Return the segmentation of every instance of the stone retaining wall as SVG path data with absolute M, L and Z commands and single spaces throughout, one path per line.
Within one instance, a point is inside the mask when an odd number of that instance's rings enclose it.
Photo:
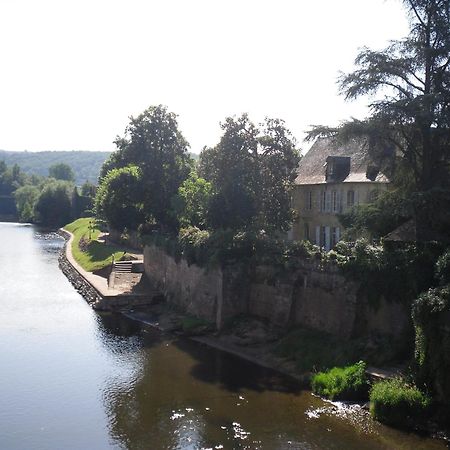
M 219 330 L 226 320 L 241 314 L 248 314 L 263 318 L 277 326 L 286 327 L 296 325 L 329 333 L 347 339 L 358 336 L 379 335 L 393 337 L 399 337 L 412 326 L 408 309 L 397 303 L 389 303 L 381 298 L 378 307 L 372 306 L 367 299 L 358 295 L 359 284 L 348 281 L 334 265 L 320 266 L 318 262 L 306 260 L 301 262 L 301 267 L 294 271 L 286 271 L 273 266 L 244 267 L 232 266 L 208 270 L 194 265 L 190 265 L 182 258 L 178 261 L 156 246 L 144 246 L 144 264 L 145 272 L 152 283 L 162 291 L 166 297 L 167 301 L 183 308 L 186 312 L 213 322 Z
M 188 313 L 205 319 L 216 324 L 220 329 L 220 322 L 217 323 L 217 313 L 218 305 L 222 303 L 222 280 L 223 276 L 221 270 L 214 270 L 208 271 L 195 265 L 188 265 L 186 260 L 182 259 L 178 262 L 173 258 L 169 256 L 161 249 L 155 246 L 145 246 L 144 251 L 144 269 L 153 286 L 161 292 L 169 302 L 183 309 Z

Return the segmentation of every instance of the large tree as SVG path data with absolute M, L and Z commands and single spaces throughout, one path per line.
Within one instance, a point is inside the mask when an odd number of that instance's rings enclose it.
M 245 114 L 238 118 L 229 117 L 221 125 L 223 132 L 221 139 L 216 147 L 203 150 L 200 156 L 199 171 L 202 177 L 211 182 L 213 189 L 213 194 L 210 201 L 208 211 L 208 223 L 213 228 L 223 228 L 238 229 L 245 228 L 253 222 L 257 211 L 256 196 L 258 188 L 257 168 L 254 163 L 257 150 L 257 143 L 258 129 Z
M 73 185 L 67 181 L 57 180 L 53 180 L 45 185 L 38 198 L 34 208 L 34 218 L 39 223 L 49 226 L 61 226 L 71 221 L 71 194 L 73 189 Z
M 392 41 L 388 47 L 381 51 L 363 48 L 355 60 L 356 70 L 351 73 L 342 75 L 339 81 L 341 91 L 347 99 L 354 99 L 368 94 L 380 96 L 370 104 L 371 114 L 365 121 L 352 120 L 337 128 L 315 127 L 309 137 L 320 135 L 335 136 L 345 139 L 351 136 L 364 135 L 368 137 L 368 143 L 373 157 L 379 160 L 387 155 L 386 149 L 395 149 L 400 156 L 399 167 L 407 171 L 413 181 L 412 192 L 419 239 L 431 239 L 442 235 L 444 224 L 449 218 L 444 214 L 450 207 L 450 0 L 403 0 L 410 18 L 410 34 L 400 41 Z
M 138 167 L 132 165 L 123 168 L 110 170 L 103 178 L 96 194 L 95 203 L 95 207 L 96 215 L 105 220 L 115 229 L 121 232 L 126 228 L 136 230 L 140 224 L 144 222 L 145 216 L 143 209 L 141 194 L 142 186 L 142 173 Z
M 131 117 L 130 122 L 125 131 L 124 137 L 117 137 L 115 143 L 118 149 L 105 164 L 100 177 L 104 177 L 110 169 L 126 167 L 131 164 L 138 166 L 142 174 L 139 198 L 130 199 L 131 203 L 141 202 L 147 219 L 154 222 L 166 231 L 175 229 L 177 225 L 170 207 L 172 198 L 176 195 L 179 187 L 189 174 L 192 167 L 192 161 L 187 151 L 189 146 L 179 130 L 175 114 L 168 111 L 164 105 L 150 107 L 137 117 Z
M 289 196 L 299 159 L 298 152 L 295 147 L 295 140 L 285 126 L 283 121 L 276 119 L 267 119 L 259 127 L 252 123 L 246 114 L 245 114 L 237 118 L 227 118 L 221 126 L 224 132 L 219 144 L 213 148 L 205 148 L 200 155 L 199 170 L 200 175 L 211 182 L 213 192 L 209 203 L 208 222 L 211 228 L 249 229 L 250 228 L 269 231 L 284 230 L 289 226 L 292 218 Z

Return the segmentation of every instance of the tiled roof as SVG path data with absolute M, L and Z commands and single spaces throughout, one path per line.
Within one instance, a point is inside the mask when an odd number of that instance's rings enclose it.
M 295 183 L 299 185 L 319 184 L 326 183 L 325 172 L 326 157 L 331 156 L 350 157 L 350 171 L 348 175 L 342 182 L 376 182 L 385 183 L 390 182 L 384 174 L 379 173 L 374 180 L 367 178 L 366 172 L 371 161 L 368 154 L 367 145 L 364 140 L 360 139 L 351 140 L 345 144 L 338 143 L 330 138 L 319 138 L 312 146 L 308 152 L 304 155 L 299 164 L 298 173 Z

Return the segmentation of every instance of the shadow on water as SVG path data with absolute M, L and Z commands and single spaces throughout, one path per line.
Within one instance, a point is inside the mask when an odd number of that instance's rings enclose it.
M 292 394 L 297 394 L 301 393 L 304 387 L 301 383 L 294 379 L 269 368 L 265 368 L 254 363 L 217 349 L 210 348 L 205 345 L 194 342 L 184 339 L 179 339 L 173 343 L 179 349 L 189 354 L 190 357 L 195 360 L 195 364 L 190 373 L 194 377 L 203 382 L 222 385 L 221 386 L 231 392 L 239 392 L 243 390 L 250 390 L 258 392 L 269 391 L 273 391 Z
M 115 355 L 121 352 L 128 352 L 133 351 L 138 352 L 144 349 L 149 349 L 154 346 L 160 345 L 162 338 L 161 334 L 156 330 L 144 330 L 138 322 L 127 318 L 119 313 L 113 313 L 104 312 L 96 314 L 97 330 L 97 334 L 102 345 L 110 352 Z

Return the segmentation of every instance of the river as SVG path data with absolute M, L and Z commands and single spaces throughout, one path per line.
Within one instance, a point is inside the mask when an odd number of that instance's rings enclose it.
M 72 287 L 58 268 L 57 258 L 63 242 L 57 235 L 42 232 L 31 226 L 0 222 L 0 450 L 139 449 L 346 449 L 445 449 L 444 443 L 394 430 L 374 423 L 360 413 L 336 409 L 312 395 L 292 380 L 224 353 L 187 340 L 167 336 L 143 329 L 135 322 L 116 315 L 95 313 Z

